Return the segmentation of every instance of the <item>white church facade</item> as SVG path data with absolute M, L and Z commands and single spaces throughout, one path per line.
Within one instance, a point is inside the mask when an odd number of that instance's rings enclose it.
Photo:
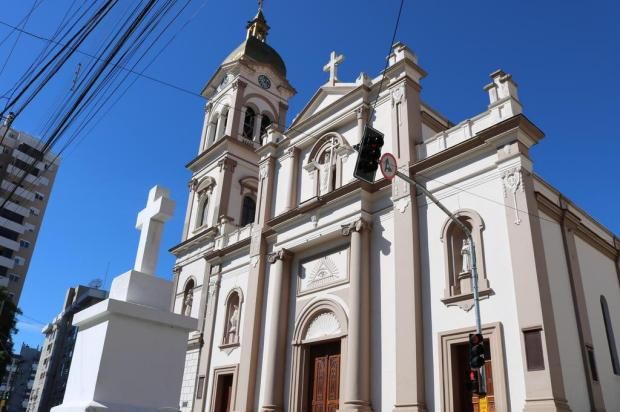
M 172 311 L 198 319 L 198 330 L 190 332 L 179 408 L 196 412 L 468 411 L 480 409 L 466 387 L 468 368 L 467 338 L 475 330 L 471 273 L 463 263 L 463 233 L 430 200 L 399 179 L 389 181 L 378 177 L 373 185 L 353 178 L 357 145 L 366 124 L 386 134 L 382 151 L 394 153 L 402 172 L 411 175 L 433 193 L 471 229 L 477 246 L 483 334 L 488 345 L 486 369 L 491 411 L 620 411 L 620 366 L 617 341 L 620 330 L 620 240 L 534 173 L 529 151 L 544 135 L 522 112 L 515 81 L 501 70 L 490 75 L 488 110 L 454 125 L 421 99 L 423 72 L 415 55 L 403 44 L 394 44 L 381 90 L 382 73 L 374 77 L 361 73 L 354 82 L 339 81 L 336 69 L 342 58 L 333 53 L 327 67 L 328 79 L 286 129 L 287 102 L 296 92 L 287 79 L 284 61 L 266 41 L 268 27 L 261 10 L 248 25 L 247 39 L 218 68 L 201 93 L 208 99 L 198 155 L 186 165 L 192 173 L 182 242 L 170 250 L 176 257 Z

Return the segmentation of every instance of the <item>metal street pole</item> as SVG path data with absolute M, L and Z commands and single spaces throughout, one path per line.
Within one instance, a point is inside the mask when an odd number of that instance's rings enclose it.
M 468 227 L 451 212 L 427 189 L 412 178 L 397 170 L 396 175 L 421 191 L 436 205 L 456 224 L 463 230 L 468 240 L 469 247 L 472 277 L 472 284 L 474 303 L 476 327 L 477 334 L 481 334 L 481 322 L 479 298 L 477 265 L 476 260 L 475 245 L 472 234 Z M 480 387 L 481 391 L 486 394 L 486 373 L 484 364 L 480 371 L 481 382 Z

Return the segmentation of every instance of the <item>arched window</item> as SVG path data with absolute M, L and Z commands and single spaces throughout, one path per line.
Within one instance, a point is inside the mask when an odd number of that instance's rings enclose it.
M 473 277 L 471 271 L 472 257 L 470 251 L 468 238 L 462 228 L 449 218 L 444 224 L 442 231 L 441 239 L 444 244 L 444 257 L 446 284 L 442 301 L 449 306 L 454 305 L 458 306 L 465 310 L 469 310 L 473 305 L 473 292 L 472 281 Z M 482 233 L 484 226 L 482 219 L 477 213 L 471 210 L 462 210 L 457 212 L 455 216 L 468 228 L 472 235 L 474 241 L 476 256 L 476 264 L 478 276 L 478 287 L 481 297 L 487 296 L 491 293 L 485 271 L 484 252 Z
M 243 227 L 249 224 L 254 222 L 255 216 L 256 202 L 252 197 L 248 196 L 244 196 L 242 204 L 242 211 L 241 215 L 240 224 Z
M 225 107 L 220 115 L 220 118 L 218 126 L 218 132 L 217 139 L 219 139 L 223 137 L 225 133 L 228 120 L 228 117 L 229 111 L 227 107 L 226 108 Z
M 184 291 L 183 298 L 182 310 L 182 314 L 186 316 L 191 316 L 192 307 L 193 303 L 193 292 L 195 285 L 194 280 L 190 279 L 186 284 Z
M 197 227 L 205 226 L 208 222 L 208 213 L 209 199 L 207 195 L 204 195 L 204 199 L 201 201 L 199 210 L 198 223 Z
M 219 117 L 218 115 L 215 115 L 211 120 L 209 124 L 207 134 L 208 132 L 207 145 L 207 146 L 212 145 L 215 140 L 215 139 L 217 128 Z
M 225 322 L 222 341 L 222 345 L 234 345 L 239 343 L 239 331 L 241 311 L 242 297 L 240 289 L 236 288 L 229 292 L 226 302 L 226 311 Z
M 262 115 L 262 116 L 260 128 L 260 137 L 259 135 L 260 142 L 262 145 L 263 137 L 266 133 L 267 128 L 272 124 L 272 120 L 265 114 Z
M 344 137 L 335 132 L 329 132 L 319 138 L 311 150 L 308 159 L 308 164 L 302 167 L 309 173 L 315 185 L 313 191 L 315 196 L 322 196 L 338 188 L 342 185 L 345 178 L 345 170 L 343 164 L 346 160 L 354 151 Z
M 254 132 L 255 116 L 256 116 L 255 111 L 251 108 L 247 106 L 245 114 L 243 128 L 243 137 L 252 141 L 254 136 Z
M 600 295 L 600 301 L 601 307 L 605 328 L 609 349 L 613 372 L 616 375 L 620 375 L 620 362 L 618 356 L 616 344 L 607 301 L 603 295 Z

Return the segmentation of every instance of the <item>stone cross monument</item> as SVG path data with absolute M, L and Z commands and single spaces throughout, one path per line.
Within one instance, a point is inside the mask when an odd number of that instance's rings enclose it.
M 150 190 L 148 197 L 147 206 L 138 214 L 136 227 L 141 233 L 134 268 L 135 271 L 153 275 L 155 274 L 156 266 L 164 223 L 171 218 L 174 208 L 174 201 L 169 198 L 169 190 L 156 186 Z
M 109 298 L 74 315 L 73 324 L 79 328 L 63 404 L 51 409 L 55 412 L 122 412 L 179 411 L 179 402 L 188 333 L 197 328 L 197 320 L 170 312 L 169 304 L 173 290 L 171 282 L 154 275 L 164 222 L 171 217 L 174 210 L 174 202 L 170 199 L 168 190 L 155 186 L 150 190 L 146 208 L 139 213 L 136 226 L 141 232 L 134 269 L 115 278 L 112 283 Z

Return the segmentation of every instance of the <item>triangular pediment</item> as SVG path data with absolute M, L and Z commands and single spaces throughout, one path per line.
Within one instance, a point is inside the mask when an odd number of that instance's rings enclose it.
M 302 110 L 293 120 L 292 125 L 299 123 L 328 107 L 359 86 L 354 83 L 341 83 L 334 86 L 328 85 L 321 86 Z

